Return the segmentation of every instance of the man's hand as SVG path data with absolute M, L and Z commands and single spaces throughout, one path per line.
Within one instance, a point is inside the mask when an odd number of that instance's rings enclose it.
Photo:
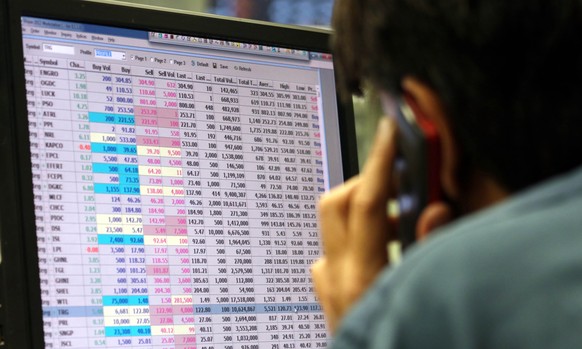
M 319 208 L 321 227 L 323 238 L 324 256 L 312 266 L 312 272 L 315 288 L 324 311 L 332 334 L 340 321 L 354 303 L 358 300 L 388 263 L 387 244 L 393 237 L 395 231 L 387 216 L 387 203 L 392 196 L 391 179 L 392 164 L 395 154 L 396 123 L 388 118 L 384 118 L 379 124 L 375 141 L 366 165 L 360 176 L 352 179 L 322 197 Z

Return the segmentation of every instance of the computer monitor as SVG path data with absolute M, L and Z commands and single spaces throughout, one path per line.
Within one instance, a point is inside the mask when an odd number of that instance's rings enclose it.
M 1 2 L 1 71 L 0 191 L 2 195 L 0 226 L 2 252 L 0 309 L 2 344 L 10 348 L 214 348 L 259 349 L 324 348 L 327 344 L 325 321 L 310 278 L 310 264 L 322 254 L 316 210 L 319 195 L 357 172 L 352 106 L 341 104 L 336 94 L 333 58 L 328 48 L 329 31 L 285 26 L 116 3 L 60 0 L 42 1 L 9 0 Z

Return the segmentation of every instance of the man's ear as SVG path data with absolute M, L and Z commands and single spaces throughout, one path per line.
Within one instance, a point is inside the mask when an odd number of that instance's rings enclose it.
M 437 228 L 451 222 L 454 218 L 454 212 L 450 205 L 443 202 L 436 202 L 428 205 L 421 213 L 416 226 L 416 241 L 422 241 L 426 238 Z
M 423 114 L 425 118 L 432 122 L 436 128 L 441 142 L 441 181 L 443 189 L 447 197 L 453 200 L 458 200 L 460 196 L 460 187 L 457 176 L 460 159 L 460 153 L 458 150 L 449 120 L 444 107 L 437 93 L 424 83 L 412 77 L 404 77 L 402 84 L 403 92 L 407 95 L 408 99 L 407 101 L 414 104 L 414 109 Z

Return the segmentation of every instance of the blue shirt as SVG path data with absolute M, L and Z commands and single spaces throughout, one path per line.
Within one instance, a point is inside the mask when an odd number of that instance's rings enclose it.
M 412 248 L 397 267 L 389 268 L 382 273 L 374 285 L 343 321 L 334 339 L 333 348 L 387 349 L 422 348 L 464 349 L 473 348 L 519 349 L 582 348 L 582 168 L 530 188 L 493 207 L 478 212 L 447 226 L 426 242 Z

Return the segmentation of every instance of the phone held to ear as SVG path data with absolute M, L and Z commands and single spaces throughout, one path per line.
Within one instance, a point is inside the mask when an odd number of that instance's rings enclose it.
M 440 140 L 438 136 L 436 127 L 421 112 L 412 98 L 408 96 L 404 96 L 399 105 L 394 108 L 398 125 L 397 154 L 393 170 L 393 175 L 397 190 L 397 199 L 399 208 L 398 227 L 398 236 L 403 250 L 410 246 L 416 239 L 417 222 L 422 211 L 430 203 L 442 200 L 442 194 L 440 176 L 440 165 L 441 161 Z

